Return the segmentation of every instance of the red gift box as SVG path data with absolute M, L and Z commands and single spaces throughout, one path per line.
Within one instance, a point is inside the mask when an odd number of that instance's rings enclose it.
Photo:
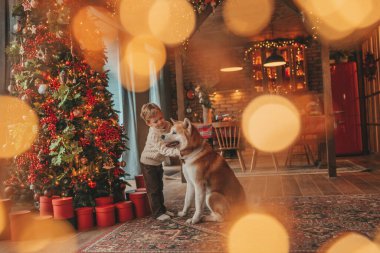
M 96 213 L 96 217 L 97 225 L 100 227 L 104 227 L 111 226 L 115 224 L 115 205 L 112 204 L 112 205 L 101 206 L 95 207 Z
M 121 222 L 125 222 L 134 218 L 133 208 L 133 204 L 132 201 L 124 201 L 115 204 L 117 215 L 118 221 Z

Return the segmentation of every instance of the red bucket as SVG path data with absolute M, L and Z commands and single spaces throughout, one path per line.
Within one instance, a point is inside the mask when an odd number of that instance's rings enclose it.
M 143 175 L 137 175 L 136 177 L 135 175 L 136 188 L 145 188 L 145 184 L 144 180 Z
M 118 222 L 125 222 L 134 218 L 133 207 L 133 205 L 131 201 L 124 201 L 115 204 L 117 214 Z
M 53 209 L 52 200 L 53 198 L 45 196 L 40 196 L 40 215 L 42 216 L 53 215 Z M 58 198 L 60 197 L 56 197 L 54 198 Z
M 23 240 L 22 236 L 25 234 L 24 231 L 30 224 L 32 220 L 32 215 L 31 211 L 27 210 L 21 210 L 23 211 L 13 212 L 9 214 L 10 220 L 11 236 L 11 240 L 16 241 Z
M 72 197 L 66 197 L 64 198 L 60 198 L 52 199 L 54 219 L 69 219 L 74 217 L 74 210 L 72 201 Z
M 115 205 L 112 204 L 112 205 L 101 206 L 95 207 L 96 211 L 96 217 L 97 225 L 100 227 L 104 227 L 111 226 L 115 224 Z
M 82 231 L 85 230 L 92 228 L 94 225 L 93 212 L 93 208 L 91 207 L 82 207 L 76 209 L 77 218 L 77 222 L 78 230 Z
M 113 203 L 113 197 L 111 196 L 107 196 L 105 197 L 101 197 L 95 198 L 96 207 L 97 206 L 101 206 L 112 205 Z
M 146 192 L 146 188 L 138 188 L 134 191 L 137 192 Z
M 11 210 L 12 204 L 12 203 L 11 199 L 0 199 L 0 221 L 3 221 L 3 225 L 4 225 L 2 232 L 0 229 L 0 240 L 5 240 L 10 238 L 10 225 L 9 214 Z
M 133 202 L 135 210 L 136 217 L 140 218 L 143 217 L 144 217 L 150 214 L 149 205 L 148 201 L 147 194 L 146 192 L 133 192 L 135 193 L 130 193 L 129 196 L 130 200 Z

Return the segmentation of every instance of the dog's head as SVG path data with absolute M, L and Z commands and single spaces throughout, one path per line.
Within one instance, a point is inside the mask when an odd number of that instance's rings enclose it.
M 181 150 L 191 149 L 200 145 L 202 140 L 200 135 L 196 128 L 192 125 L 189 119 L 185 118 L 184 121 L 176 121 L 172 119 L 173 125 L 170 130 L 170 132 L 161 136 L 162 140 L 165 142 L 167 147 L 176 147 Z

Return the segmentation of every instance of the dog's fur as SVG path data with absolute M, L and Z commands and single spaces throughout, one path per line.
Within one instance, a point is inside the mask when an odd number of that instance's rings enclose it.
M 232 170 L 228 165 L 224 158 L 214 151 L 208 143 L 202 138 L 197 130 L 187 118 L 183 121 L 173 121 L 174 124 L 169 133 L 162 135 L 162 139 L 166 143 L 168 147 L 175 147 L 180 149 L 183 166 L 183 173 L 187 182 L 187 186 L 183 210 L 177 213 L 182 217 L 186 215 L 195 197 L 195 212 L 192 218 L 187 220 L 188 223 L 194 224 L 202 221 L 213 221 L 222 222 L 226 217 L 230 217 L 241 211 L 246 209 L 244 190 Z M 206 216 L 202 216 L 205 201 L 212 214 Z

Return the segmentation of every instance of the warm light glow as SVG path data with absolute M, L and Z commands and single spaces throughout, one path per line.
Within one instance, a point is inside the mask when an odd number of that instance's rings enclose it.
M 151 8 L 155 1 L 153 0 L 141 0 L 137 1 L 133 0 L 122 0 L 120 4 L 120 9 L 119 14 L 121 22 L 124 28 L 131 34 L 135 36 L 139 35 L 143 35 L 152 34 L 152 33 L 149 27 L 148 20 L 149 12 Z
M 149 76 L 134 74 L 128 67 L 123 67 L 125 68 L 125 72 L 123 73 L 122 80 L 122 84 L 128 91 L 140 93 L 140 92 L 144 92 L 150 89 L 151 84 Z
M 15 97 L 5 96 L 0 96 L 0 106 L 1 110 L 0 117 L 0 158 L 10 158 L 16 155 L 18 155 L 28 150 L 34 141 L 38 134 L 39 122 L 38 117 L 34 111 L 30 107 L 27 103 Z
M 309 0 L 311 1 L 296 0 L 296 2 L 300 7 L 309 20 L 310 26 L 317 30 L 318 34 L 325 40 L 331 42 L 347 38 L 358 29 L 364 28 L 374 24 L 380 20 L 379 7 L 380 9 L 380 1 L 374 0 Z
M 75 231 L 71 224 L 64 220 L 56 220 L 49 216 L 35 216 L 31 219 L 26 219 L 27 224 L 22 228 L 22 232 L 20 235 L 19 241 L 17 244 L 18 252 L 31 252 L 29 253 L 39 252 L 56 247 L 56 243 L 61 240 L 65 240 L 65 246 L 71 249 L 75 249 L 77 245 L 69 245 L 77 243 L 73 239 L 69 240 L 67 239 L 75 235 Z
M 242 126 L 244 134 L 250 144 L 260 150 L 267 152 L 277 152 L 285 149 L 295 141 L 299 134 L 301 125 L 299 112 L 295 106 L 287 99 L 281 96 L 275 95 L 263 95 L 253 100 L 244 110 L 242 118 Z
M 99 51 L 104 49 L 103 34 L 101 30 L 99 25 L 96 24 L 97 20 L 94 16 L 90 11 L 89 7 L 84 7 L 76 13 L 75 17 L 72 19 L 71 26 L 74 36 L 80 45 L 81 48 L 86 50 Z
M 148 76 L 153 73 L 157 73 L 163 66 L 166 60 L 166 51 L 164 45 L 158 40 L 151 36 L 138 36 L 133 39 L 129 43 L 125 52 L 123 60 L 135 74 L 144 76 Z
M 351 232 L 340 236 L 332 242 L 331 246 L 326 247 L 328 249 L 322 252 L 331 253 L 340 253 L 344 252 L 357 253 L 380 253 L 380 247 L 373 242 L 365 236 L 362 235 L 357 233 Z
M 250 214 L 239 219 L 232 227 L 228 236 L 228 253 L 241 253 L 245 252 L 254 253 L 260 253 L 264 252 L 269 253 L 285 253 L 289 252 L 289 240 L 287 231 L 279 221 L 269 215 L 261 214 Z
M 226 25 L 229 30 L 237 35 L 246 37 L 258 34 L 260 32 L 267 26 L 270 21 L 274 8 L 273 0 L 238 0 L 240 1 L 232 0 L 225 0 L 223 7 L 223 14 L 224 20 Z
M 158 37 L 162 41 L 166 44 L 171 45 L 176 45 L 182 42 L 188 38 L 194 30 L 196 19 L 193 9 L 192 5 L 186 0 L 156 0 L 150 10 L 149 17 L 149 26 L 154 35 Z
M 275 67 L 284 65 L 287 63 L 284 61 L 278 61 L 274 62 L 269 62 L 262 65 L 265 67 Z
M 90 6 L 86 8 L 88 8 L 89 16 L 93 19 L 95 24 L 100 31 L 104 39 L 106 39 L 110 41 L 113 41 L 117 39 L 118 35 L 118 31 L 123 29 L 116 19 L 115 18 L 107 9 L 98 7 Z
M 243 69 L 242 67 L 228 67 L 224 68 L 221 68 L 220 71 L 223 72 L 234 72 L 239 71 Z

